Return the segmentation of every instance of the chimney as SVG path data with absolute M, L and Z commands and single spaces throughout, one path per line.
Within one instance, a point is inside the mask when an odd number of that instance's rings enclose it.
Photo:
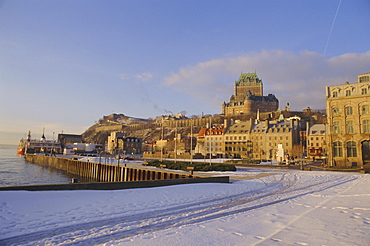
M 290 126 L 293 130 L 294 128 L 294 120 L 292 119 L 290 119 Z
M 265 120 L 264 124 L 265 122 L 265 126 L 268 130 L 269 124 L 269 120 Z

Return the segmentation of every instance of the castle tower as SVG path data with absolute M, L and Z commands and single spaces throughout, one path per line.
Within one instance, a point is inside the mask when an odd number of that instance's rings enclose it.
M 242 114 L 249 115 L 258 111 L 261 112 L 270 112 L 274 111 L 278 109 L 278 99 L 274 95 L 270 94 L 267 96 L 263 96 L 263 84 L 261 79 L 259 79 L 256 73 L 246 73 L 240 75 L 239 79 L 235 81 L 234 88 L 234 94 L 230 97 L 230 101 L 222 103 L 222 112 L 225 116 L 240 115 Z
M 263 84 L 261 79 L 259 79 L 256 73 L 245 73 L 240 75 L 239 79 L 235 82 L 234 88 L 234 92 L 235 100 L 238 101 L 243 101 L 249 91 L 250 91 L 252 95 L 259 96 L 263 96 Z

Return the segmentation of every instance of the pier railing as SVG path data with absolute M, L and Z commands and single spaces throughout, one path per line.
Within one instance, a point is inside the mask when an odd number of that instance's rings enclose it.
M 41 155 L 27 154 L 25 158 L 27 162 L 33 163 L 38 165 L 52 167 L 66 172 L 89 181 L 106 182 L 114 182 L 137 181 L 162 180 L 192 178 L 192 175 L 173 172 L 166 172 L 166 171 L 135 168 L 108 164 L 103 164 L 91 162 L 76 160 L 68 158 L 53 157 Z

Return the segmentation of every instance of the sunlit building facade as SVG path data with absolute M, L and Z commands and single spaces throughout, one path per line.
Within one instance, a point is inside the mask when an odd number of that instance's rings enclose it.
M 358 76 L 358 83 L 351 83 L 347 82 L 343 85 L 331 86 L 326 87 L 326 105 L 328 120 L 328 158 L 329 166 L 347 168 L 361 168 L 370 169 L 370 73 L 366 73 Z

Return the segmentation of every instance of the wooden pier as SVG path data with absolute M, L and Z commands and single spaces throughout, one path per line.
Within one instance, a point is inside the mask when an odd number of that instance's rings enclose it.
M 128 167 L 120 165 L 103 164 L 91 162 L 76 160 L 69 158 L 63 158 L 40 155 L 28 154 L 25 157 L 26 161 L 32 163 L 43 166 L 52 167 L 66 172 L 86 180 L 98 182 L 115 182 L 138 181 L 163 180 L 177 179 L 192 178 L 193 176 L 189 174 L 178 173 L 174 172 L 169 172 L 161 170 L 154 170 Z

